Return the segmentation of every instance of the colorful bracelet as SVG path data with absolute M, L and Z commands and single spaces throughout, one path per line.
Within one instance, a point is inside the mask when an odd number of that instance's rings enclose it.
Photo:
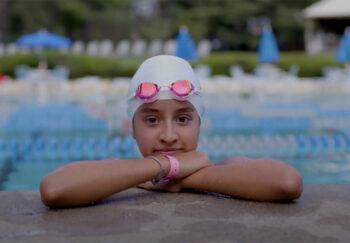
M 175 178 L 178 175 L 179 171 L 179 163 L 177 159 L 175 157 L 163 154 L 165 155 L 163 156 L 165 156 L 169 159 L 170 163 L 170 170 L 169 172 L 163 180 L 164 181 L 168 181 Z
M 160 168 L 160 170 L 158 174 L 155 178 L 151 180 L 152 184 L 155 185 L 160 182 L 162 178 L 163 178 L 165 174 L 165 170 L 163 168 L 159 159 L 153 156 L 149 156 L 145 157 L 151 159 L 155 161 L 159 164 Z

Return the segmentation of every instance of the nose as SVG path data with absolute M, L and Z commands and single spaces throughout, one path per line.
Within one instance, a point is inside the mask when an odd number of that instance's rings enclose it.
M 175 144 L 178 140 L 178 134 L 176 128 L 176 126 L 170 121 L 166 121 L 164 125 L 160 135 L 160 141 L 165 144 L 169 146 Z

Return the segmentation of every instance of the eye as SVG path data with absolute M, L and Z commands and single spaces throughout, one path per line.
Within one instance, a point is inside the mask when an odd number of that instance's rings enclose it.
M 179 116 L 178 115 L 177 121 L 178 123 L 183 124 L 188 124 L 190 122 L 191 118 L 187 116 L 183 115 Z
M 159 123 L 159 120 L 155 117 L 151 116 L 153 117 L 146 117 L 144 120 L 147 125 L 155 125 Z

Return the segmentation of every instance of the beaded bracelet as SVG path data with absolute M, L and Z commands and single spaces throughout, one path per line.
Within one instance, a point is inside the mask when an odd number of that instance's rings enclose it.
M 147 158 L 151 159 L 155 161 L 159 164 L 160 168 L 160 170 L 158 174 L 155 178 L 151 180 L 152 184 L 155 185 L 159 183 L 161 179 L 165 176 L 165 170 L 163 168 L 159 159 L 153 156 L 148 156 L 145 158 Z

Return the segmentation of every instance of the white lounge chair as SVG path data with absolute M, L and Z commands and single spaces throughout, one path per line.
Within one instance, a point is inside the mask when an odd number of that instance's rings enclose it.
M 136 40 L 133 44 L 131 50 L 131 55 L 135 57 L 139 57 L 145 54 L 146 46 L 146 42 L 143 40 Z
M 130 51 L 130 47 L 131 45 L 129 41 L 127 40 L 122 40 L 118 42 L 115 53 L 117 57 L 125 57 L 129 55 Z
M 6 54 L 13 55 L 11 54 L 15 54 L 19 52 L 19 47 L 14 43 L 10 43 L 6 46 L 5 50 L 6 48 Z
M 75 55 L 77 55 L 83 53 L 84 49 L 84 43 L 81 41 L 76 41 L 72 44 L 71 49 L 71 53 Z
M 211 44 L 209 40 L 202 40 L 198 43 L 197 48 L 197 54 L 199 58 L 206 57 L 210 54 L 211 50 Z
M 207 79 L 209 78 L 211 74 L 211 70 L 210 66 L 203 64 L 199 65 L 194 68 L 195 75 L 196 74 L 199 79 Z
M 157 39 L 153 40 L 152 40 L 149 46 L 148 53 L 149 56 L 153 56 L 158 55 L 162 53 L 163 43 L 161 40 Z
M 164 51 L 163 49 L 164 54 L 173 55 L 174 55 L 176 48 L 176 41 L 172 39 L 168 40 L 164 43 Z
M 0 43 L 0 55 L 1 57 L 4 53 L 4 44 L 2 43 Z
M 108 39 L 106 39 L 102 41 L 101 40 L 99 54 L 102 56 L 110 56 L 112 54 L 114 47 L 114 46 L 112 41 Z
M 90 55 L 95 55 L 95 56 L 99 54 L 99 43 L 96 41 L 92 41 L 88 42 L 86 49 L 87 54 Z

